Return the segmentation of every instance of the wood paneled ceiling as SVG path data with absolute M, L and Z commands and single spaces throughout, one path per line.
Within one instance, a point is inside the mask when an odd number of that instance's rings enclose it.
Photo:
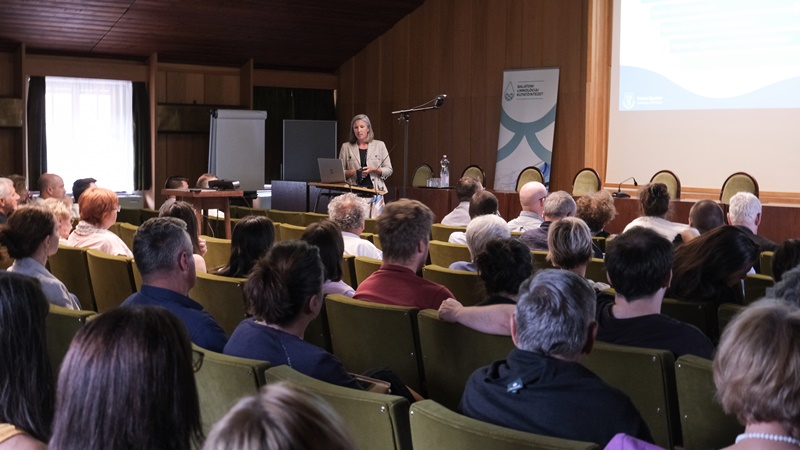
M 0 43 L 5 47 L 24 42 L 29 53 L 102 56 L 144 59 L 157 52 L 159 62 L 240 66 L 252 58 L 256 68 L 269 68 L 332 72 L 424 2 L 424 0 L 90 0 L 56 1 L 52 0 L 0 0 Z

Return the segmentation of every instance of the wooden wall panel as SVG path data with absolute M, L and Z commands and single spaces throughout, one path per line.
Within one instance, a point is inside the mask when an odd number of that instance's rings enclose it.
M 14 97 L 16 80 L 15 73 L 16 73 L 15 56 L 13 53 L 0 53 L 0 97 Z

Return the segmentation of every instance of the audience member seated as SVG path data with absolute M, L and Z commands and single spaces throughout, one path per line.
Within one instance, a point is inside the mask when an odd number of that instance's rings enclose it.
M 47 270 L 45 266 L 49 257 L 57 252 L 59 243 L 57 226 L 54 215 L 46 208 L 35 206 L 28 206 L 19 209 L 11 214 L 6 224 L 0 226 L 0 244 L 6 247 L 10 256 L 15 259 L 14 263 L 6 270 L 35 278 L 39 281 L 48 301 L 59 306 L 75 310 L 80 309 L 80 304 L 75 296 L 69 292 L 65 285 Z
M 364 256 L 379 259 L 383 259 L 383 252 L 370 242 L 360 237 L 365 227 L 365 220 L 369 211 L 369 207 L 363 199 L 352 193 L 346 193 L 333 198 L 328 205 L 328 212 L 330 219 L 339 226 L 342 231 L 345 253 L 354 256 Z
M 600 190 L 580 197 L 577 201 L 577 207 L 576 216 L 584 221 L 590 229 L 592 236 L 608 238 L 611 234 L 604 229 L 607 224 L 616 217 L 617 211 L 614 205 L 614 199 L 608 191 L 604 190 Z
M 671 284 L 666 293 L 666 297 L 699 302 L 712 302 L 717 306 L 722 303 L 743 303 L 743 293 L 742 280 L 751 269 L 759 256 L 758 247 L 742 230 L 734 226 L 726 225 L 715 229 L 677 248 L 672 271 L 673 275 Z
M 449 267 L 450 269 L 477 272 L 477 267 L 475 261 L 476 256 L 482 252 L 489 241 L 499 238 L 506 238 L 510 237 L 510 233 L 508 229 L 507 224 L 501 217 L 493 214 L 485 214 L 473 218 L 467 227 L 466 233 L 466 242 L 472 261 L 457 261 L 452 263 Z
M 245 278 L 260 258 L 264 256 L 274 243 L 275 237 L 275 229 L 273 223 L 269 218 L 262 216 L 246 216 L 237 222 L 232 232 L 231 249 L 229 264 L 220 268 L 215 272 L 221 276 Z
M 619 390 L 609 386 L 580 363 L 583 354 L 591 353 L 597 329 L 595 319 L 595 294 L 580 276 L 568 271 L 548 269 L 539 272 L 521 286 L 515 314 L 509 322 L 516 347 L 506 359 L 477 370 L 468 380 L 459 408 L 462 413 L 475 419 L 518 430 L 548 436 L 595 443 L 603 447 L 619 432 L 653 442 L 647 426 L 629 398 Z
M 467 226 L 472 217 L 469 215 L 470 201 L 474 194 L 484 189 L 479 180 L 470 176 L 466 176 L 461 178 L 456 186 L 456 194 L 459 200 L 459 205 L 441 220 L 441 224 L 449 226 Z
M 165 183 L 165 189 L 189 189 L 188 180 L 187 178 L 179 176 L 170 176 Z M 163 213 L 167 207 L 176 201 L 176 196 L 168 196 L 164 203 L 160 207 L 158 212 Z
M 323 349 L 303 340 L 304 334 L 310 322 L 316 318 L 325 303 L 321 294 L 324 271 L 318 249 L 304 241 L 291 240 L 278 243 L 255 266 L 244 285 L 244 295 L 251 318 L 246 319 L 237 326 L 224 350 L 227 355 L 267 361 L 274 366 L 287 365 L 301 373 L 332 384 L 359 389 L 360 385 L 337 358 Z
M 54 379 L 47 351 L 46 326 L 46 317 L 48 313 L 48 304 L 36 281 L 23 275 L 0 271 L 0 359 L 0 425 L 0 449 L 46 450 L 51 434 L 51 426 L 54 410 Z
M 666 185 L 662 183 L 652 183 L 639 188 L 639 197 L 643 215 L 633 220 L 624 228 L 623 232 L 627 231 L 632 228 L 638 226 L 652 229 L 660 234 L 670 242 L 680 243 L 693 239 L 698 234 L 688 230 L 689 225 L 672 222 L 666 219 L 670 212 L 670 202 L 671 198 Z
M 542 183 L 536 182 L 528 182 L 522 186 L 519 193 L 519 197 L 521 208 L 521 212 L 518 217 L 508 222 L 509 230 L 513 232 L 522 232 L 539 227 L 543 221 L 544 202 L 547 195 L 547 189 Z
M 482 190 L 476 193 L 470 200 L 469 212 L 470 220 L 473 220 L 478 217 L 491 214 L 499 216 L 498 210 L 499 204 L 497 197 L 489 191 Z M 447 242 L 455 244 L 467 244 L 466 231 L 457 231 L 450 234 Z
M 192 242 L 193 250 L 193 257 L 195 261 L 195 268 L 198 273 L 207 273 L 206 263 L 203 257 L 207 252 L 207 248 L 206 241 L 200 238 L 198 234 L 198 223 L 196 214 L 192 205 L 184 201 L 175 201 L 160 210 L 159 217 L 172 217 L 180 219 L 186 223 L 186 229 Z
M 498 238 L 488 242 L 483 251 L 476 256 L 475 262 L 487 296 L 478 306 L 484 306 L 498 304 L 516 304 L 520 285 L 533 274 L 533 264 L 529 249 L 515 238 Z
M 194 374 L 201 367 L 203 354 L 193 350 L 183 324 L 172 314 L 162 308 L 146 307 L 119 308 L 106 312 L 89 322 L 74 337 L 59 374 L 53 436 L 48 448 L 60 450 L 153 449 L 196 449 L 202 441 L 200 409 Z
M 577 217 L 566 217 L 555 222 L 549 227 L 548 240 L 548 252 L 547 259 L 557 268 L 571 271 L 585 278 L 588 263 L 596 253 L 588 225 Z M 611 287 L 602 280 L 587 280 L 596 292 L 603 291 Z
M 445 299 L 454 297 L 452 293 L 445 287 L 417 276 L 418 272 L 427 260 L 433 215 L 430 209 L 419 201 L 406 199 L 401 199 L 387 204 L 377 221 L 378 228 L 384 253 L 383 265 L 359 285 L 354 298 L 378 303 L 417 307 L 421 309 L 437 309 Z
M 717 390 L 717 396 L 725 413 L 735 416 L 746 429 L 736 439 L 735 444 L 726 448 L 732 450 L 744 450 L 755 449 L 764 450 L 797 448 L 800 444 L 800 313 L 797 308 L 771 300 L 763 300 L 747 308 L 730 323 L 723 334 L 717 355 L 713 364 L 714 380 Z
M 767 297 L 777 298 L 794 305 L 796 307 L 800 308 L 800 267 L 796 267 L 783 273 L 781 280 L 775 284 L 772 288 L 768 288 L 767 293 Z
M 83 193 L 88 190 L 96 188 L 96 179 L 92 178 L 82 178 L 84 179 L 79 179 L 74 182 L 72 188 L 73 204 L 72 208 L 73 212 L 73 218 L 80 218 L 80 209 L 79 200 Z
M 312 245 L 316 246 L 319 250 L 320 256 L 324 269 L 324 281 L 322 289 L 322 293 L 323 297 L 329 294 L 340 294 L 351 298 L 355 294 L 355 290 L 341 279 L 343 274 L 341 265 L 344 249 L 344 245 L 341 231 L 335 223 L 329 220 L 323 220 L 318 222 L 310 224 L 302 235 L 302 239 Z
M 776 283 L 781 281 L 783 274 L 792 269 L 800 265 L 800 240 L 796 239 L 790 239 L 785 241 L 781 244 L 776 246 L 772 260 L 772 276 Z
M 13 211 L 17 209 L 19 197 L 14 188 L 13 182 L 9 179 L 0 177 L 0 224 L 6 223 L 8 217 Z
M 718 203 L 712 200 L 705 199 L 697 202 L 690 209 L 688 222 L 689 226 L 695 228 L 699 234 L 704 234 L 716 228 L 725 224 L 724 219 L 724 212 Z
M 132 257 L 132 253 L 120 237 L 108 230 L 116 221 L 120 208 L 117 196 L 113 191 L 102 188 L 93 188 L 82 194 L 79 204 L 81 220 L 68 238 L 68 244 L 74 247 L 93 248 L 112 255 Z
M 605 259 L 607 274 L 615 290 L 616 296 L 605 296 L 598 299 L 597 316 L 599 326 L 597 340 L 616 344 L 672 351 L 676 358 L 686 354 L 691 354 L 708 359 L 712 358 L 714 350 L 712 342 L 697 328 L 661 314 L 662 301 L 671 278 L 674 255 L 672 244 L 653 230 L 641 227 L 635 227 L 609 242 Z
M 546 199 L 544 205 L 544 222 L 537 228 L 526 231 L 520 237 L 520 241 L 527 245 L 531 250 L 540 251 L 548 251 L 548 236 L 549 228 L 552 223 L 566 217 L 571 217 L 575 215 L 577 206 L 576 203 L 570 194 L 564 191 L 557 191 L 549 195 Z M 603 257 L 602 251 L 593 244 L 593 256 L 599 258 Z
M 280 382 L 264 386 L 258 395 L 242 399 L 214 426 L 205 442 L 203 450 L 351 450 L 356 448 L 355 444 L 342 420 L 332 407 L 317 395 L 288 382 Z
M 151 218 L 141 225 L 134 236 L 134 257 L 141 276 L 143 285 L 140 290 L 127 298 L 121 306 L 126 307 L 150 305 L 164 307 L 177 316 L 188 330 L 191 341 L 202 348 L 221 353 L 227 341 L 227 337 L 222 329 L 208 313 L 202 310 L 202 306 L 187 296 L 196 281 L 196 274 L 191 241 L 184 222 L 173 217 Z
M 49 173 L 45 173 L 40 176 L 38 183 L 39 196 L 36 203 L 51 198 L 62 200 L 67 196 L 63 179 L 58 175 Z
M 68 239 L 73 227 L 71 209 L 67 201 L 52 198 L 41 201 L 41 206 L 48 209 L 54 214 L 56 219 L 60 244 L 68 245 Z
M 219 180 L 215 174 L 207 173 L 203 173 L 198 179 L 196 184 L 196 188 L 205 189 L 209 189 L 209 181 Z
M 740 192 L 731 197 L 729 202 L 728 217 L 728 223 L 743 230 L 751 240 L 758 245 L 759 252 L 775 250 L 776 244 L 767 238 L 758 235 L 758 229 L 762 221 L 762 207 L 759 199 L 750 193 L 744 192 Z M 754 266 L 756 272 L 760 272 L 760 264 L 758 260 Z
M 27 181 L 25 177 L 21 175 L 15 174 L 10 174 L 7 178 L 11 180 L 14 186 L 15 191 L 19 197 L 18 205 L 23 205 L 30 204 L 32 200 L 32 195 L 27 188 Z

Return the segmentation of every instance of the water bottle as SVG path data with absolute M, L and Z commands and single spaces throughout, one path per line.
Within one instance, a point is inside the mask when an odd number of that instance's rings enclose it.
M 441 167 L 440 174 L 440 187 L 449 187 L 449 166 L 450 162 L 445 154 L 440 162 Z

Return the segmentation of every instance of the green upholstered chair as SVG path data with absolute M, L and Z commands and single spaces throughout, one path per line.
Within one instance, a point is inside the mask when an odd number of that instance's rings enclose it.
M 366 218 L 365 221 L 365 225 L 364 232 L 366 232 L 376 234 L 378 233 L 377 223 L 377 219 L 373 218 Z
M 604 283 L 608 283 L 605 264 L 604 260 L 599 258 L 591 258 L 587 265 L 586 274 L 586 278 L 596 282 Z
M 671 170 L 662 170 L 654 174 L 649 183 L 661 183 L 666 185 L 671 199 L 680 199 L 681 189 L 681 184 L 679 178 Z
M 221 267 L 229 263 L 231 254 L 231 240 L 229 239 L 206 236 L 202 236 L 200 237 L 206 241 L 207 252 L 203 257 L 206 263 L 207 270 L 209 270 Z
M 760 265 L 760 273 L 763 275 L 769 276 L 774 278 L 772 270 L 772 263 L 774 255 L 774 252 L 770 251 L 765 251 L 760 253 L 759 259 Z
M 195 284 L 189 293 L 189 297 L 202 305 L 204 310 L 210 313 L 229 337 L 240 322 L 246 318 L 247 309 L 245 303 L 242 287 L 245 279 L 219 276 L 205 273 L 198 273 Z
M 738 192 L 747 192 L 751 193 L 757 197 L 759 196 L 759 187 L 757 182 L 754 177 L 744 172 L 737 172 L 728 177 L 723 184 L 720 195 L 720 202 L 724 204 L 729 204 L 730 198 Z
M 135 288 L 138 292 L 141 288 L 143 284 L 142 277 L 135 260 L 133 260 L 132 263 L 132 271 L 134 279 L 134 284 Z
M 544 251 L 531 251 L 533 259 L 534 270 L 548 269 L 553 267 L 552 263 L 546 259 L 548 252 Z
M 409 402 L 402 397 L 358 390 L 334 385 L 317 380 L 302 374 L 287 366 L 277 366 L 266 371 L 267 383 L 286 381 L 299 386 L 323 398 L 340 416 L 353 437 L 358 448 L 373 450 L 412 450 L 409 423 Z
M 680 427 L 676 391 L 675 387 L 674 356 L 670 351 L 623 346 L 597 342 L 594 349 L 584 360 L 584 365 L 609 384 L 623 391 L 629 396 L 647 424 L 657 445 L 671 449 L 680 437 Z
M 155 218 L 159 217 L 159 212 L 160 211 L 147 208 L 143 208 L 140 212 L 141 223 L 142 222 L 143 223 L 148 220 L 152 218 Z
M 268 212 L 268 217 L 274 222 L 278 222 L 298 226 L 303 226 L 304 222 L 303 216 L 304 212 L 294 211 L 287 211 L 270 209 Z
M 325 300 L 332 345 L 335 354 L 350 372 L 361 373 L 372 368 L 389 367 L 411 388 L 424 395 L 422 388 L 421 363 L 418 349 L 416 323 L 417 308 L 381 304 L 352 299 L 341 295 L 334 294 L 326 296 Z
M 68 291 L 76 295 L 81 303 L 82 309 L 87 310 L 97 311 L 87 260 L 86 249 L 67 246 L 60 243 L 57 253 L 49 257 L 49 271 L 67 287 Z
M 720 335 L 721 336 L 724 331 L 726 327 L 733 319 L 737 315 L 745 309 L 746 307 L 742 305 L 730 303 L 723 303 L 718 306 L 717 313 Z
M 242 218 L 251 215 L 255 215 L 260 216 L 269 217 L 268 210 L 264 209 L 239 206 L 235 208 L 236 213 L 235 218 Z
M 94 249 L 86 250 L 88 268 L 97 309 L 101 313 L 119 306 L 125 299 L 136 291 L 132 268 L 132 258 L 113 255 Z
M 444 242 L 448 242 L 449 238 L 452 233 L 457 231 L 464 232 L 466 231 L 466 227 L 444 225 L 440 223 L 434 223 L 431 230 L 432 240 L 435 240 Z
M 758 300 L 766 295 L 766 290 L 769 288 L 774 286 L 775 282 L 771 276 L 759 274 L 747 274 L 744 280 L 744 295 L 745 303 L 749 304 Z
M 592 239 L 593 243 L 605 254 L 606 250 L 606 238 L 601 236 L 593 236 Z
M 359 235 L 360 238 L 368 241 L 374 245 L 374 234 L 366 232 L 362 232 L 360 236 Z
M 46 327 L 47 349 L 53 371 L 54 377 L 57 379 L 61 362 L 66 354 L 73 337 L 86 323 L 90 316 L 96 315 L 96 312 L 84 310 L 72 310 L 51 304 L 49 305 L 49 313 L 46 319 Z
M 424 400 L 413 404 L 410 409 L 410 421 L 413 450 L 482 450 L 486 449 L 519 450 L 576 450 L 580 449 L 591 450 L 599 448 L 596 444 L 550 437 L 514 430 L 483 422 L 464 416 L 452 411 L 433 400 Z
M 478 180 L 482 185 L 485 181 L 485 173 L 481 167 L 477 165 L 470 165 L 463 171 L 461 177 L 465 177 L 469 176 L 474 178 Z
M 530 182 L 538 182 L 544 184 L 545 182 L 544 177 L 540 169 L 534 166 L 529 166 L 524 169 L 519 173 L 516 184 L 516 192 L 519 192 L 524 185 Z
M 719 329 L 717 321 L 715 305 L 709 302 L 703 302 L 687 301 L 668 298 L 664 298 L 662 302 L 661 313 L 680 321 L 693 325 L 702 331 L 713 341 L 717 341 L 719 334 Z
M 481 279 L 476 272 L 449 269 L 449 268 L 433 264 L 423 266 L 423 278 L 447 287 L 459 302 L 466 306 L 471 306 L 476 304 L 484 299 L 484 291 Z
M 280 235 L 282 240 L 299 240 L 305 231 L 305 226 L 301 226 L 293 225 L 285 223 L 281 223 L 280 227 L 281 229 Z
M 220 217 L 208 216 L 203 216 L 203 219 L 207 227 L 205 228 L 201 226 L 199 230 L 201 232 L 206 229 L 209 230 L 207 234 L 212 236 L 221 238 L 225 238 L 226 234 L 225 225 L 225 219 Z M 232 231 L 239 219 L 230 219 Z
M 354 289 L 356 289 L 358 285 L 358 280 L 356 276 L 355 265 L 355 256 L 351 255 L 343 255 L 341 262 L 342 274 L 342 280 L 349 285 Z
M 119 227 L 121 222 L 115 222 L 115 223 L 111 225 L 107 230 L 111 232 L 119 237 L 120 237 L 120 231 Z M 75 227 L 75 225 L 74 224 L 73 227 L 73 231 Z
M 117 215 L 117 222 L 125 222 L 134 225 L 138 226 L 142 224 L 141 215 L 141 208 L 121 208 Z
M 715 398 L 716 390 L 713 380 L 712 361 L 692 355 L 683 355 L 675 362 L 675 372 L 683 440 L 683 448 L 687 450 L 696 450 L 727 447 L 735 441 L 736 436 L 744 431 L 744 427 L 733 417 L 724 414 L 721 406 Z
M 135 233 L 138 229 L 138 225 L 133 225 L 126 222 L 118 223 L 119 236 L 129 249 L 133 249 L 133 241 Z
M 577 173 L 573 181 L 573 189 L 572 194 L 574 197 L 578 197 L 599 191 L 601 187 L 601 181 L 597 172 L 591 168 L 584 168 Z
M 354 265 L 357 282 L 359 285 L 373 273 L 379 269 L 382 263 L 382 260 L 363 256 L 359 256 L 354 258 Z
M 433 177 L 433 172 L 431 167 L 427 164 L 422 164 L 416 169 L 412 178 L 412 187 L 425 187 L 427 184 L 427 180 Z
M 511 337 L 485 334 L 457 323 L 451 323 L 439 320 L 437 311 L 427 309 L 419 312 L 417 317 L 420 345 L 428 397 L 453 410 L 457 408 L 467 381 L 474 371 L 495 361 L 505 359 L 514 347 Z
M 323 306 L 318 316 L 311 321 L 306 329 L 304 336 L 304 340 L 326 350 L 331 353 L 333 353 L 330 332 L 327 319 L 327 310 L 323 303 Z
M 207 434 L 213 425 L 220 419 L 243 397 L 257 394 L 260 387 L 266 384 L 265 373 L 270 366 L 268 362 L 225 355 L 201 348 L 192 344 L 193 349 L 204 354 L 203 361 L 199 371 L 195 373 L 203 430 Z
M 323 214 L 312 212 L 304 212 L 303 215 L 303 226 L 307 226 L 313 223 L 330 218 L 327 214 Z
M 453 262 L 460 261 L 472 261 L 472 257 L 466 244 L 455 244 L 445 241 L 433 240 L 430 241 L 429 250 L 431 263 L 443 267 L 449 267 Z
M 372 239 L 371 241 L 376 247 L 377 248 L 382 251 L 382 245 L 378 234 L 370 234 L 372 235 Z

